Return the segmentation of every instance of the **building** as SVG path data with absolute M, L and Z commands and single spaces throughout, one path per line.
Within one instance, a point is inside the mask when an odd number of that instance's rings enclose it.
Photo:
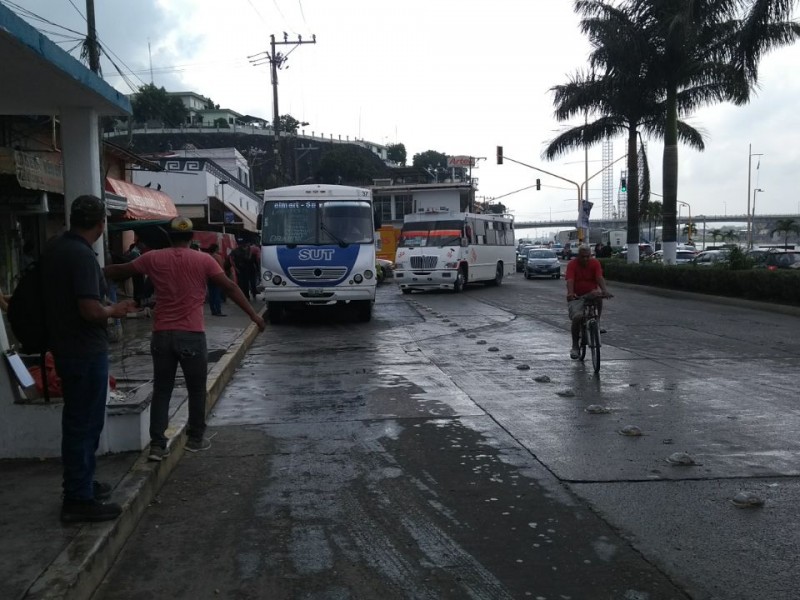
M 103 195 L 104 182 L 100 167 L 99 117 L 129 115 L 131 108 L 128 99 L 3 5 L 0 6 L 0 81 L 5 82 L 0 98 L 0 139 L 6 167 L 13 161 L 14 173 L 3 173 L 0 179 L 0 246 L 6 249 L 5 278 L 14 273 L 14 255 L 23 235 L 38 235 L 41 242 L 68 225 L 69 208 L 73 199 L 83 194 Z M 5 359 L 0 364 L 0 457 L 25 457 L 58 455 L 59 451 L 61 407 L 53 403 L 34 405 L 18 403 L 21 396 L 17 378 Z M 9 340 L 4 322 L 0 319 L 0 350 L 5 354 L 9 347 Z M 95 247 L 100 262 L 104 261 L 103 245 L 101 240 Z M 108 451 L 108 436 L 104 436 L 102 451 Z
M 214 160 L 200 156 L 161 156 L 151 158 L 164 169 L 156 172 L 133 169 L 132 180 L 139 185 L 163 191 L 172 198 L 180 214 L 194 220 L 197 228 L 238 234 L 249 237 L 257 232 L 256 221 L 261 208 L 261 199 L 239 176 L 249 182 L 249 169 L 243 157 L 234 148 L 197 151 L 221 157 L 230 170 L 224 168 Z

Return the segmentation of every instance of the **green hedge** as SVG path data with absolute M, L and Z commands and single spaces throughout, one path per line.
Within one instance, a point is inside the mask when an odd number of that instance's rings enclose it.
M 724 266 L 702 267 L 691 265 L 677 265 L 669 266 L 651 263 L 637 264 L 629 264 L 619 259 L 602 259 L 602 263 L 605 277 L 610 280 L 713 295 L 742 298 L 800 306 L 800 271 L 794 270 L 770 271 L 766 269 L 733 270 Z

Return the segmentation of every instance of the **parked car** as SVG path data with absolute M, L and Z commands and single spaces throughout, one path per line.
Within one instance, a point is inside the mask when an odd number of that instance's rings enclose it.
M 691 263 L 697 266 L 703 266 L 705 267 L 726 264 L 729 260 L 730 251 L 726 250 L 709 250 L 698 253 L 691 262 Z
M 794 251 L 782 252 L 768 252 L 764 261 L 764 265 L 768 270 L 789 269 L 800 269 L 800 251 Z
M 561 267 L 557 253 L 552 250 L 540 248 L 535 248 L 528 251 L 524 273 L 525 279 L 530 279 L 537 276 L 543 276 L 555 278 L 557 279 L 561 277 Z
M 678 249 L 676 251 L 676 255 L 675 264 L 684 264 L 691 263 L 695 257 L 697 253 L 693 251 L 689 250 L 684 250 Z M 657 250 L 652 256 L 652 260 L 655 262 L 663 262 L 663 250 Z

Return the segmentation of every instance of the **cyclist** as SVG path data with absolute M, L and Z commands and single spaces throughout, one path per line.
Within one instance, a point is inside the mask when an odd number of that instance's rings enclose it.
M 610 297 L 603 274 L 601 263 L 596 259 L 591 257 L 591 251 L 588 245 L 583 244 L 579 247 L 577 256 L 569 262 L 566 271 L 567 296 L 569 315 L 571 322 L 572 347 L 570 353 L 571 359 L 577 359 L 579 355 L 578 343 L 582 317 L 584 297 L 601 295 L 606 297 Z M 596 301 L 598 318 L 602 311 L 602 300 L 598 297 Z

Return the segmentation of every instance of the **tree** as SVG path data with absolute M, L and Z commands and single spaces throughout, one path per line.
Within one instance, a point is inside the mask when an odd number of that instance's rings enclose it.
M 280 130 L 289 134 L 297 134 L 299 128 L 304 127 L 309 125 L 309 123 L 300 121 L 287 114 L 279 116 L 279 124 Z
M 421 153 L 415 154 L 412 159 L 412 165 L 426 171 L 438 182 L 440 177 L 445 178 L 447 159 L 447 155 L 438 151 L 430 150 Z
M 680 135 L 679 116 L 688 114 L 702 106 L 725 101 L 741 105 L 749 101 L 750 92 L 757 82 L 759 60 L 768 50 L 794 42 L 800 34 L 800 25 L 791 22 L 794 0 L 629 0 L 637 21 L 646 31 L 653 58 L 652 67 L 660 72 L 665 89 L 665 121 L 663 165 L 664 224 L 663 233 L 665 262 L 674 263 L 677 231 L 678 142 Z
M 738 240 L 740 236 L 736 230 L 732 229 L 729 229 L 722 232 L 721 236 L 723 241 L 733 242 Z
M 583 117 L 586 123 L 568 129 L 549 142 L 544 152 L 544 157 L 551 160 L 570 150 L 581 149 L 623 133 L 627 135 L 627 161 L 628 183 L 627 225 L 628 261 L 638 263 L 639 223 L 640 219 L 639 150 L 637 146 L 640 128 L 655 136 L 663 136 L 664 124 L 663 85 L 659 78 L 659 73 L 650 67 L 651 57 L 647 32 L 635 19 L 635 15 L 629 8 L 612 6 L 601 0 L 577 0 L 575 4 L 576 11 L 582 14 L 581 29 L 589 38 L 592 48 L 589 61 L 590 69 L 587 73 L 577 72 L 568 83 L 550 89 L 554 93 L 555 117 L 560 121 Z M 704 148 L 701 133 L 682 123 L 681 134 L 686 142 L 700 149 Z M 598 118 L 590 121 L 590 114 Z
M 341 144 L 325 153 L 320 160 L 316 173 L 316 181 L 323 183 L 353 185 L 371 185 L 375 178 L 380 178 L 384 173 L 385 166 L 380 159 L 370 151 L 356 146 Z
M 711 236 L 711 237 L 715 244 L 718 239 L 723 239 L 724 235 L 723 231 L 720 229 L 713 229 L 709 231 L 708 230 L 708 235 Z
M 401 143 L 396 144 L 391 144 L 386 147 L 387 151 L 387 158 L 392 161 L 403 166 L 407 165 L 406 164 L 407 158 L 407 152 L 405 146 Z
M 229 128 L 229 124 L 227 120 L 225 118 L 219 117 L 214 120 L 213 125 L 218 128 L 222 128 L 227 129 Z
M 144 123 L 151 120 L 162 121 L 167 127 L 177 127 L 184 123 L 188 115 L 188 110 L 178 96 L 169 96 L 164 87 L 158 88 L 152 84 L 145 84 L 139 88 L 138 92 L 132 100 L 132 106 L 133 118 L 135 122 Z
M 646 207 L 642 215 L 642 222 L 647 222 L 648 224 L 649 241 L 653 241 L 655 233 L 655 230 L 661 222 L 663 212 L 662 211 L 662 203 L 657 201 L 650 202 L 647 202 Z
M 800 223 L 794 219 L 780 219 L 775 223 L 775 227 L 770 232 L 770 237 L 774 237 L 775 234 L 783 234 L 784 240 L 784 245 L 785 249 L 788 249 L 788 238 L 792 233 L 800 235 Z

